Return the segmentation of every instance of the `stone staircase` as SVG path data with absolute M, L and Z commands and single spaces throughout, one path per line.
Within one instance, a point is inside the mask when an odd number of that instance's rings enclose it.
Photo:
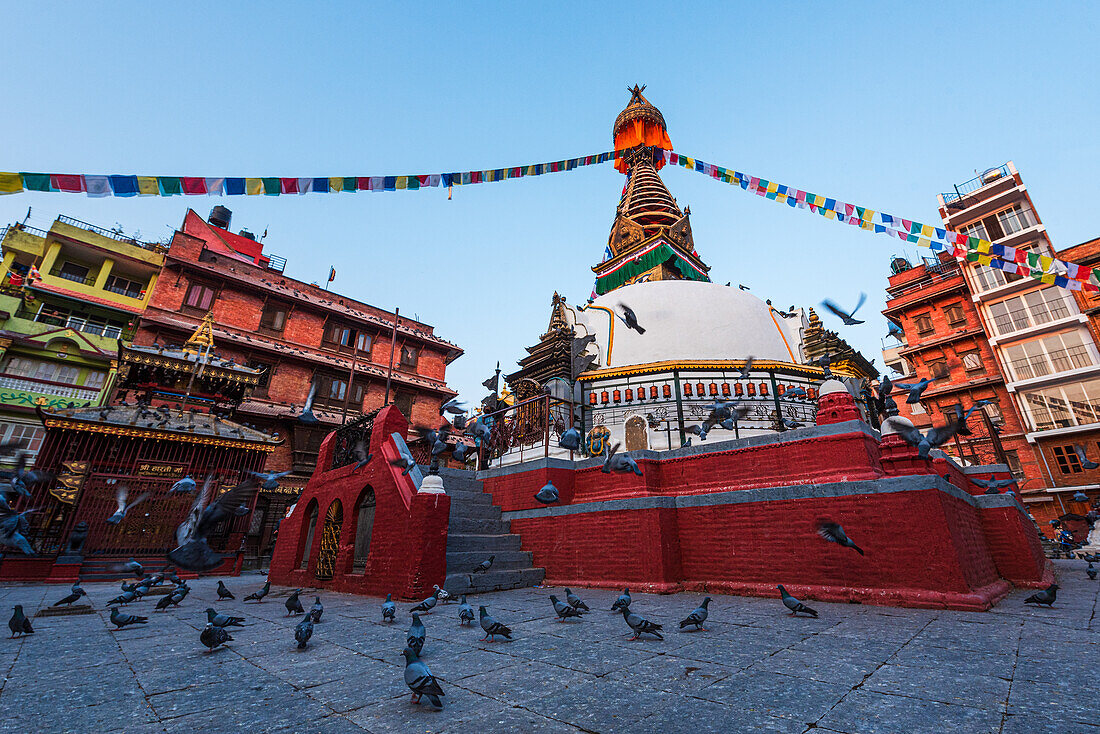
M 474 478 L 473 472 L 443 468 L 440 472 L 446 492 L 451 498 L 447 553 L 447 575 L 444 587 L 453 594 L 470 594 L 540 585 L 545 575 L 545 569 L 533 567 L 531 553 L 521 550 L 520 535 L 509 534 L 509 523 L 501 518 L 501 509 L 493 504 L 491 496 L 483 491 L 481 482 Z M 474 575 L 469 572 L 491 555 L 496 556 L 490 572 Z

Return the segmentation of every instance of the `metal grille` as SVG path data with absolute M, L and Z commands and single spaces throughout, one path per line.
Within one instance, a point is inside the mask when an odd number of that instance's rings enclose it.
M 354 453 L 354 448 L 360 440 L 369 452 L 374 420 L 379 411 L 375 410 L 335 430 L 335 436 L 333 444 L 333 453 L 332 470 L 350 464 L 357 463 Z
M 342 506 L 339 500 L 334 500 L 326 514 L 321 543 L 316 566 L 316 577 L 323 580 L 333 578 L 335 570 L 335 563 L 339 545 L 341 525 L 343 520 Z

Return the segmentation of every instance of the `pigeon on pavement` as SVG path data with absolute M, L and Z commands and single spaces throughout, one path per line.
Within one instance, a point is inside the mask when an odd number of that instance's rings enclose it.
M 235 599 L 235 597 L 225 585 L 223 581 L 219 580 L 217 590 L 219 600 L 224 599 Z
M 817 531 L 820 537 L 827 541 L 839 544 L 840 546 L 851 548 L 856 551 L 861 555 L 865 555 L 864 551 L 853 542 L 846 534 L 842 526 L 837 523 L 830 521 L 824 521 L 818 525 Z
M 1025 599 L 1024 604 L 1030 604 L 1044 605 L 1051 607 L 1056 599 L 1057 590 L 1060 588 L 1057 584 L 1052 584 L 1044 590 L 1038 592 Z
M 450 601 L 454 601 L 454 596 L 449 592 L 437 585 L 433 585 L 433 589 L 436 597 L 440 603 L 446 603 Z
M 9 621 L 9 628 L 12 633 L 12 638 L 17 635 L 30 634 L 34 633 L 30 620 L 25 616 L 22 605 L 15 605 L 13 615 Z
M 566 618 L 573 617 L 581 617 L 583 612 L 566 603 L 561 602 L 555 595 L 550 595 L 550 599 L 559 622 L 564 622 Z
M 200 641 L 210 650 L 233 640 L 232 636 L 222 627 L 217 626 L 208 622 L 200 634 Z
M 631 602 L 631 597 L 629 592 L 629 588 L 624 588 L 624 591 L 611 606 L 611 611 L 621 611 L 624 609 L 628 608 Z
M 701 626 L 709 616 L 708 605 L 713 600 L 709 596 L 704 598 L 700 606 L 693 611 L 687 618 L 680 622 L 680 629 L 693 625 L 698 630 L 707 631 Z
M 147 624 L 148 618 L 146 617 L 121 613 L 117 608 L 113 608 L 111 612 L 110 619 L 111 623 L 115 624 L 117 629 L 121 629 L 126 626 L 133 624 Z
M 314 623 L 312 617 L 308 615 L 295 626 L 295 638 L 297 642 L 297 646 L 300 650 L 306 648 L 307 644 L 313 633 L 314 627 Z
M 312 619 L 314 623 L 319 623 L 323 614 L 324 609 L 319 597 L 320 596 L 316 596 L 315 601 L 310 610 L 309 615 Z
M 462 595 L 459 611 L 460 626 L 464 626 L 473 622 L 475 618 L 472 608 L 467 602 L 466 595 Z
M 270 591 L 270 581 L 267 581 L 263 587 L 258 591 L 248 595 L 244 599 L 245 601 L 250 600 L 261 601 Z
M 297 589 L 285 600 L 284 605 L 287 610 L 287 616 L 294 614 L 300 614 L 304 613 L 304 609 L 299 599 L 299 595 L 302 589 Z
M 208 619 L 208 623 L 214 624 L 217 627 L 221 627 L 234 626 L 243 627 L 244 618 L 220 614 L 212 608 L 205 609 Z
M 396 610 L 396 606 L 392 599 L 392 595 L 388 593 L 381 607 L 383 621 L 387 621 L 391 622 L 395 621 Z
M 489 640 L 491 642 L 495 641 L 493 637 L 500 635 L 510 640 L 511 638 L 511 629 L 494 619 L 488 612 L 485 606 L 479 606 L 480 620 L 480 624 L 486 635 L 481 641 Z
M 798 612 L 808 614 L 815 618 L 818 618 L 818 613 L 814 610 L 808 607 L 787 592 L 783 585 L 778 585 L 777 589 L 781 592 L 782 602 L 792 612 L 792 616 L 797 616 Z
M 445 694 L 425 663 L 420 660 L 417 651 L 411 647 L 407 647 L 402 651 L 406 661 L 404 676 L 405 684 L 413 691 L 412 702 L 419 703 L 421 696 L 427 696 L 430 702 L 439 709 L 444 705 L 439 697 Z
M 660 632 L 662 625 L 654 623 L 630 611 L 629 607 L 624 607 L 621 611 L 628 626 L 634 631 L 634 635 L 629 639 L 634 640 L 643 634 L 650 634 L 660 639 L 664 639 Z
M 417 613 L 412 613 L 412 623 L 407 633 L 407 646 L 415 651 L 418 656 L 421 652 L 425 642 L 426 630 Z
M 438 596 L 434 593 L 415 606 L 410 609 L 410 612 L 427 612 L 434 608 L 438 602 Z
M 74 603 L 82 597 L 86 595 L 86 592 L 81 588 L 79 580 L 71 586 L 71 593 L 53 604 L 54 607 L 64 605 L 68 606 Z
M 565 591 L 567 602 L 576 609 L 586 611 L 590 611 L 589 607 L 576 595 L 567 587 Z
M 108 601 L 107 606 L 118 604 L 127 604 L 137 599 L 138 598 L 134 591 L 127 591 Z

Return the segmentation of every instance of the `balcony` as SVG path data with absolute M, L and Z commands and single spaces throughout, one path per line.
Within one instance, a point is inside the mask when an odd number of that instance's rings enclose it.
M 129 342 L 132 338 L 137 327 L 129 327 L 125 328 L 92 321 L 80 317 L 68 316 L 58 316 L 30 311 L 22 308 L 14 313 L 15 318 L 19 318 L 39 323 L 65 328 L 69 328 L 87 334 L 104 337 L 111 340 L 122 339 Z
M 127 236 L 120 231 L 113 231 L 84 222 L 61 214 L 57 219 L 58 222 L 94 233 L 104 237 L 128 244 L 157 253 L 166 253 L 169 247 L 160 243 L 143 242 Z
M 1081 345 L 1048 353 L 1045 358 L 1041 356 L 1026 357 L 1010 361 L 1009 365 L 1017 382 L 1045 376 L 1054 373 L 1065 372 L 1090 366 L 1092 362 L 1086 347 Z
M 6 404 L 24 402 L 32 405 L 36 404 L 32 398 L 11 396 L 7 391 L 16 391 L 33 394 L 66 398 L 65 404 L 70 401 L 85 402 L 96 402 L 100 392 L 98 388 L 88 388 L 62 383 L 36 379 L 32 378 L 0 374 L 0 401 Z
M 62 265 L 49 270 L 50 275 L 64 279 L 84 285 L 91 286 L 95 284 L 97 275 L 89 273 L 87 276 L 82 276 L 69 272 L 64 272 Z

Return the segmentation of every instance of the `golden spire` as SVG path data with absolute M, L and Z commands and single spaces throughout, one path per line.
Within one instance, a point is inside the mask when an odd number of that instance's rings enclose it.
M 199 354 L 205 349 L 213 349 L 214 343 L 212 331 L 214 317 L 211 309 L 203 318 L 199 325 L 183 347 L 183 351 L 187 353 Z

